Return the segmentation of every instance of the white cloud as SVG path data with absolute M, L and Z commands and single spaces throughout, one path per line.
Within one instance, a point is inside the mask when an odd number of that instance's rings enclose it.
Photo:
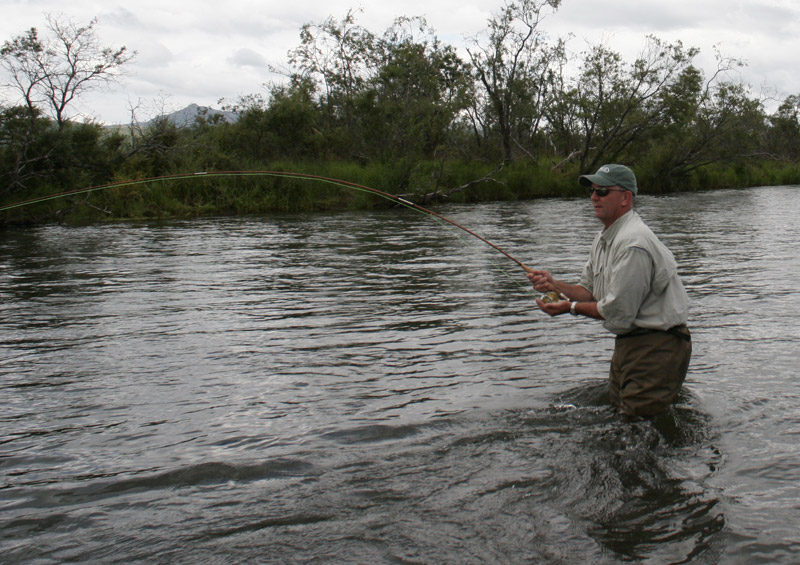
M 233 65 L 239 67 L 252 67 L 256 69 L 265 69 L 268 65 L 267 61 L 262 54 L 248 48 L 240 48 L 227 60 Z
M 274 78 L 267 66 L 285 66 L 287 52 L 299 44 L 299 30 L 304 23 L 318 23 L 330 16 L 340 19 L 351 9 L 359 10 L 357 22 L 375 33 L 382 33 L 397 16 L 424 16 L 441 40 L 457 45 L 485 30 L 488 18 L 502 6 L 502 0 L 402 0 L 396 4 L 379 0 L 315 0 L 257 3 L 234 0 L 222 4 L 208 0 L 140 1 L 134 4 L 75 0 L 67 4 L 50 0 L 4 0 L 4 16 L 0 22 L 0 40 L 5 41 L 31 27 L 45 27 L 44 13 L 63 14 L 82 24 L 98 16 L 97 32 L 105 45 L 124 45 L 140 54 L 128 70 L 126 85 L 104 94 L 96 93 L 82 102 L 104 121 L 123 121 L 128 119 L 130 100 L 154 99 L 166 93 L 178 108 L 193 102 L 203 105 L 215 105 L 220 98 L 234 99 L 238 96 L 263 91 L 263 84 Z M 749 62 L 742 77 L 758 90 L 763 83 L 771 86 L 783 96 L 800 92 L 800 76 L 795 71 L 795 39 L 800 31 L 800 8 L 794 0 L 675 0 L 668 2 L 649 0 L 563 0 L 558 12 L 547 16 L 540 28 L 552 37 L 572 36 L 571 51 L 580 52 L 589 44 L 601 41 L 630 61 L 643 49 L 646 35 L 653 34 L 668 42 L 681 40 L 686 47 L 700 47 L 699 63 L 707 69 L 714 64 L 714 46 L 718 44 L 723 53 Z

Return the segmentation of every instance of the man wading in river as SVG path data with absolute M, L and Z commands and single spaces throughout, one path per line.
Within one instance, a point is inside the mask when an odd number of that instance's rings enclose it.
M 610 401 L 627 416 L 651 416 L 663 411 L 676 399 L 687 372 L 692 349 L 690 333 L 687 327 L 688 297 L 677 273 L 677 264 L 671 252 L 658 239 L 633 209 L 634 198 L 638 191 L 634 173 L 626 165 L 610 164 L 602 166 L 594 175 L 584 175 L 579 178 L 581 185 L 588 187 L 595 215 L 605 226 L 593 241 L 590 255 L 577 286 L 554 279 L 548 271 L 534 270 L 527 275 L 535 289 L 541 292 L 554 291 L 569 299 L 547 303 L 537 298 L 538 307 L 551 316 L 568 313 L 603 320 L 603 326 L 616 335 L 609 376 Z

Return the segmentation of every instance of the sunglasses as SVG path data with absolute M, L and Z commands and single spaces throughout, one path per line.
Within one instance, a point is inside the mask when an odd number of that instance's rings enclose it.
M 615 191 L 622 192 L 626 191 L 624 189 L 604 187 L 600 187 L 596 188 L 592 187 L 593 188 L 589 188 L 589 192 L 590 196 L 595 193 L 596 193 L 598 197 L 603 197 L 607 196 L 610 192 Z

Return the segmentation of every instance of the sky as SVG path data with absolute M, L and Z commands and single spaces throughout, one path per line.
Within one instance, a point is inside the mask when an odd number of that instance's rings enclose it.
M 268 92 L 264 85 L 280 78 L 268 68 L 286 66 L 288 51 L 300 45 L 299 32 L 304 23 L 319 23 L 331 16 L 340 19 L 350 10 L 358 10 L 357 23 L 375 34 L 382 34 L 398 16 L 423 16 L 441 41 L 462 49 L 470 39 L 487 29 L 487 22 L 503 5 L 503 0 L 258 0 L 209 1 L 205 0 L 143 0 L 120 2 L 113 0 L 0 0 L 0 41 L 5 42 L 35 26 L 43 34 L 46 29 L 46 14 L 84 24 L 97 17 L 96 34 L 104 47 L 126 47 L 137 54 L 121 84 L 109 90 L 87 93 L 71 109 L 104 123 L 129 123 L 133 112 L 139 121 L 184 108 L 191 103 L 218 108 L 245 95 Z M 708 75 L 715 69 L 715 50 L 746 62 L 739 77 L 751 87 L 754 96 L 764 97 L 768 111 L 788 95 L 800 93 L 800 64 L 796 57 L 800 25 L 800 1 L 787 0 L 563 0 L 559 9 L 545 18 L 538 28 L 552 38 L 568 38 L 568 49 L 576 57 L 590 45 L 601 43 L 622 55 L 624 60 L 631 63 L 643 49 L 647 35 L 701 49 L 696 62 Z M 5 103 L 14 102 L 7 91 L 1 94 Z

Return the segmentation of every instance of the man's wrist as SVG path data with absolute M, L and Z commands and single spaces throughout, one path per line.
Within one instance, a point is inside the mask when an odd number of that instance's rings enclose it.
M 576 309 L 578 302 L 576 301 L 572 301 L 574 302 L 571 302 L 569 311 L 571 315 L 575 316 L 579 315 Z

